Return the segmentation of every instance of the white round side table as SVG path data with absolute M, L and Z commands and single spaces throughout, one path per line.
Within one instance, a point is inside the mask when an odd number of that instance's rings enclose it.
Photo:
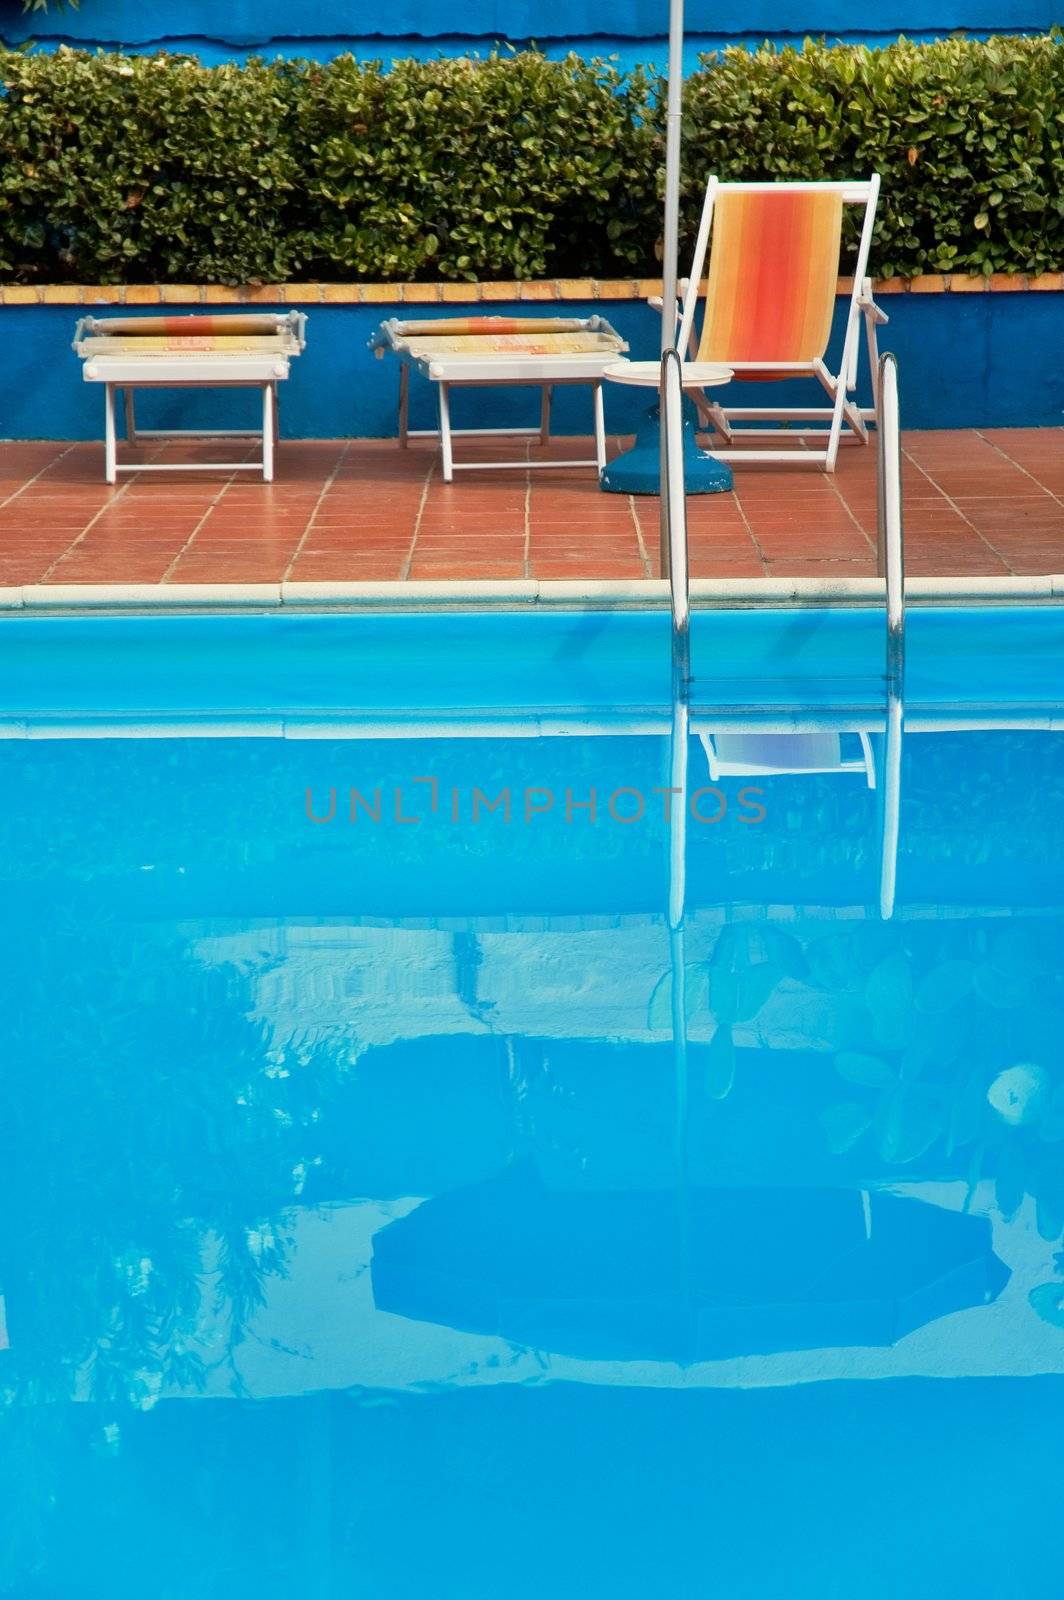
M 641 361 L 620 360 L 606 367 L 602 374 L 607 380 L 624 384 L 656 388 L 660 387 L 661 369 L 661 360 Z M 718 363 L 688 361 L 681 363 L 682 381 L 684 388 L 699 389 L 726 384 L 734 377 L 733 369 Z

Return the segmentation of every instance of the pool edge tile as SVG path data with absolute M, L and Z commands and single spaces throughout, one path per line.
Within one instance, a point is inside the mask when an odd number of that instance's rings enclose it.
M 630 579 L 399 580 L 352 582 L 178 584 L 34 584 L 21 587 L 0 587 L 0 614 L 19 612 L 151 611 L 210 610 L 234 612 L 280 608 L 393 609 L 537 606 L 618 608 L 631 607 L 667 608 L 670 595 L 669 581 L 658 578 Z M 689 582 L 692 607 L 831 604 L 876 605 L 883 603 L 883 580 L 867 577 L 701 578 Z M 915 604 L 952 603 L 1064 602 L 1064 575 L 1002 576 L 913 577 L 906 580 L 906 597 Z
M 287 582 L 280 585 L 282 605 L 391 605 L 406 606 L 426 601 L 452 604 L 470 600 L 506 603 L 513 601 L 532 602 L 538 598 L 539 583 L 530 579 L 498 580 L 471 580 L 411 580 L 348 582 Z
M 46 584 L 28 585 L 22 590 L 23 606 L 29 609 L 162 609 L 198 607 L 258 608 L 279 606 L 281 602 L 280 584 L 233 583 L 205 584 L 160 583 L 156 584 Z

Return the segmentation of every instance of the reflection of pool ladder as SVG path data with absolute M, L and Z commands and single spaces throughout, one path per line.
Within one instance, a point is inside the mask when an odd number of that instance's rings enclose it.
M 888 352 L 881 357 L 876 375 L 877 441 L 877 568 L 885 583 L 887 630 L 886 683 L 887 694 L 883 784 L 881 802 L 882 834 L 880 908 L 885 919 L 893 915 L 899 838 L 905 637 L 904 554 L 900 421 L 896 358 Z
M 673 951 L 673 1007 L 682 1006 L 684 925 L 686 901 L 686 805 L 690 727 L 689 555 L 687 534 L 682 427 L 682 365 L 676 348 L 662 354 L 660 386 L 661 446 L 661 550 L 663 567 L 670 579 L 672 626 L 672 728 L 670 744 L 670 785 L 682 798 L 671 826 L 668 919 Z M 901 448 L 896 357 L 889 353 L 882 355 L 875 375 L 877 418 L 877 569 L 885 584 L 886 641 L 884 770 L 880 793 L 881 850 L 879 908 L 884 920 L 894 916 L 900 819 L 905 623 L 903 519 L 901 485 Z
M 900 697 L 904 663 L 905 612 L 903 519 L 901 485 L 901 451 L 896 358 L 889 352 L 881 357 L 875 377 L 877 418 L 877 571 L 884 580 L 887 637 L 885 674 L 889 696 Z M 673 347 L 662 354 L 660 386 L 661 444 L 661 549 L 663 570 L 670 579 L 674 689 L 683 692 L 690 680 L 689 601 L 689 561 L 684 473 L 682 365 L 678 351 Z

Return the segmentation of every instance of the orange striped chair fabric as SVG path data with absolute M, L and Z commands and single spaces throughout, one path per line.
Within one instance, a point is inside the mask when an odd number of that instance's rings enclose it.
M 840 190 L 730 191 L 725 188 L 716 196 L 705 316 L 697 356 L 699 362 L 718 362 L 734 368 L 739 377 L 744 363 L 782 362 L 810 364 L 824 357 L 831 331 L 840 258 L 843 202 Z M 763 379 L 771 374 L 759 371 L 749 376 Z

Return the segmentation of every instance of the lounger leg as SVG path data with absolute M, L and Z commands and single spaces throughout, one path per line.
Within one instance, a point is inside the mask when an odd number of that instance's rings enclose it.
M 449 483 L 453 481 L 453 452 L 450 417 L 448 385 L 444 382 L 439 382 L 439 407 L 442 468 L 443 481 Z
M 604 418 L 604 407 L 602 387 L 601 382 L 596 382 L 593 386 L 595 452 L 598 472 L 600 477 L 606 466 L 606 444 Z
M 272 385 L 267 384 L 263 386 L 262 457 L 263 482 L 272 482 L 274 477 L 274 425 Z
M 109 484 L 115 484 L 117 480 L 117 462 L 115 416 L 115 392 L 113 384 L 107 383 L 105 387 L 105 481 Z
M 127 387 L 124 392 L 126 434 L 127 442 L 132 446 L 138 444 L 135 412 L 135 393 L 132 387 Z
M 400 365 L 399 384 L 398 434 L 398 441 L 400 448 L 407 448 L 408 444 L 409 420 L 409 367 L 404 360 Z
M 540 439 L 540 444 L 544 447 L 548 445 L 550 437 L 551 414 L 553 387 L 549 384 L 543 384 L 541 392 Z

